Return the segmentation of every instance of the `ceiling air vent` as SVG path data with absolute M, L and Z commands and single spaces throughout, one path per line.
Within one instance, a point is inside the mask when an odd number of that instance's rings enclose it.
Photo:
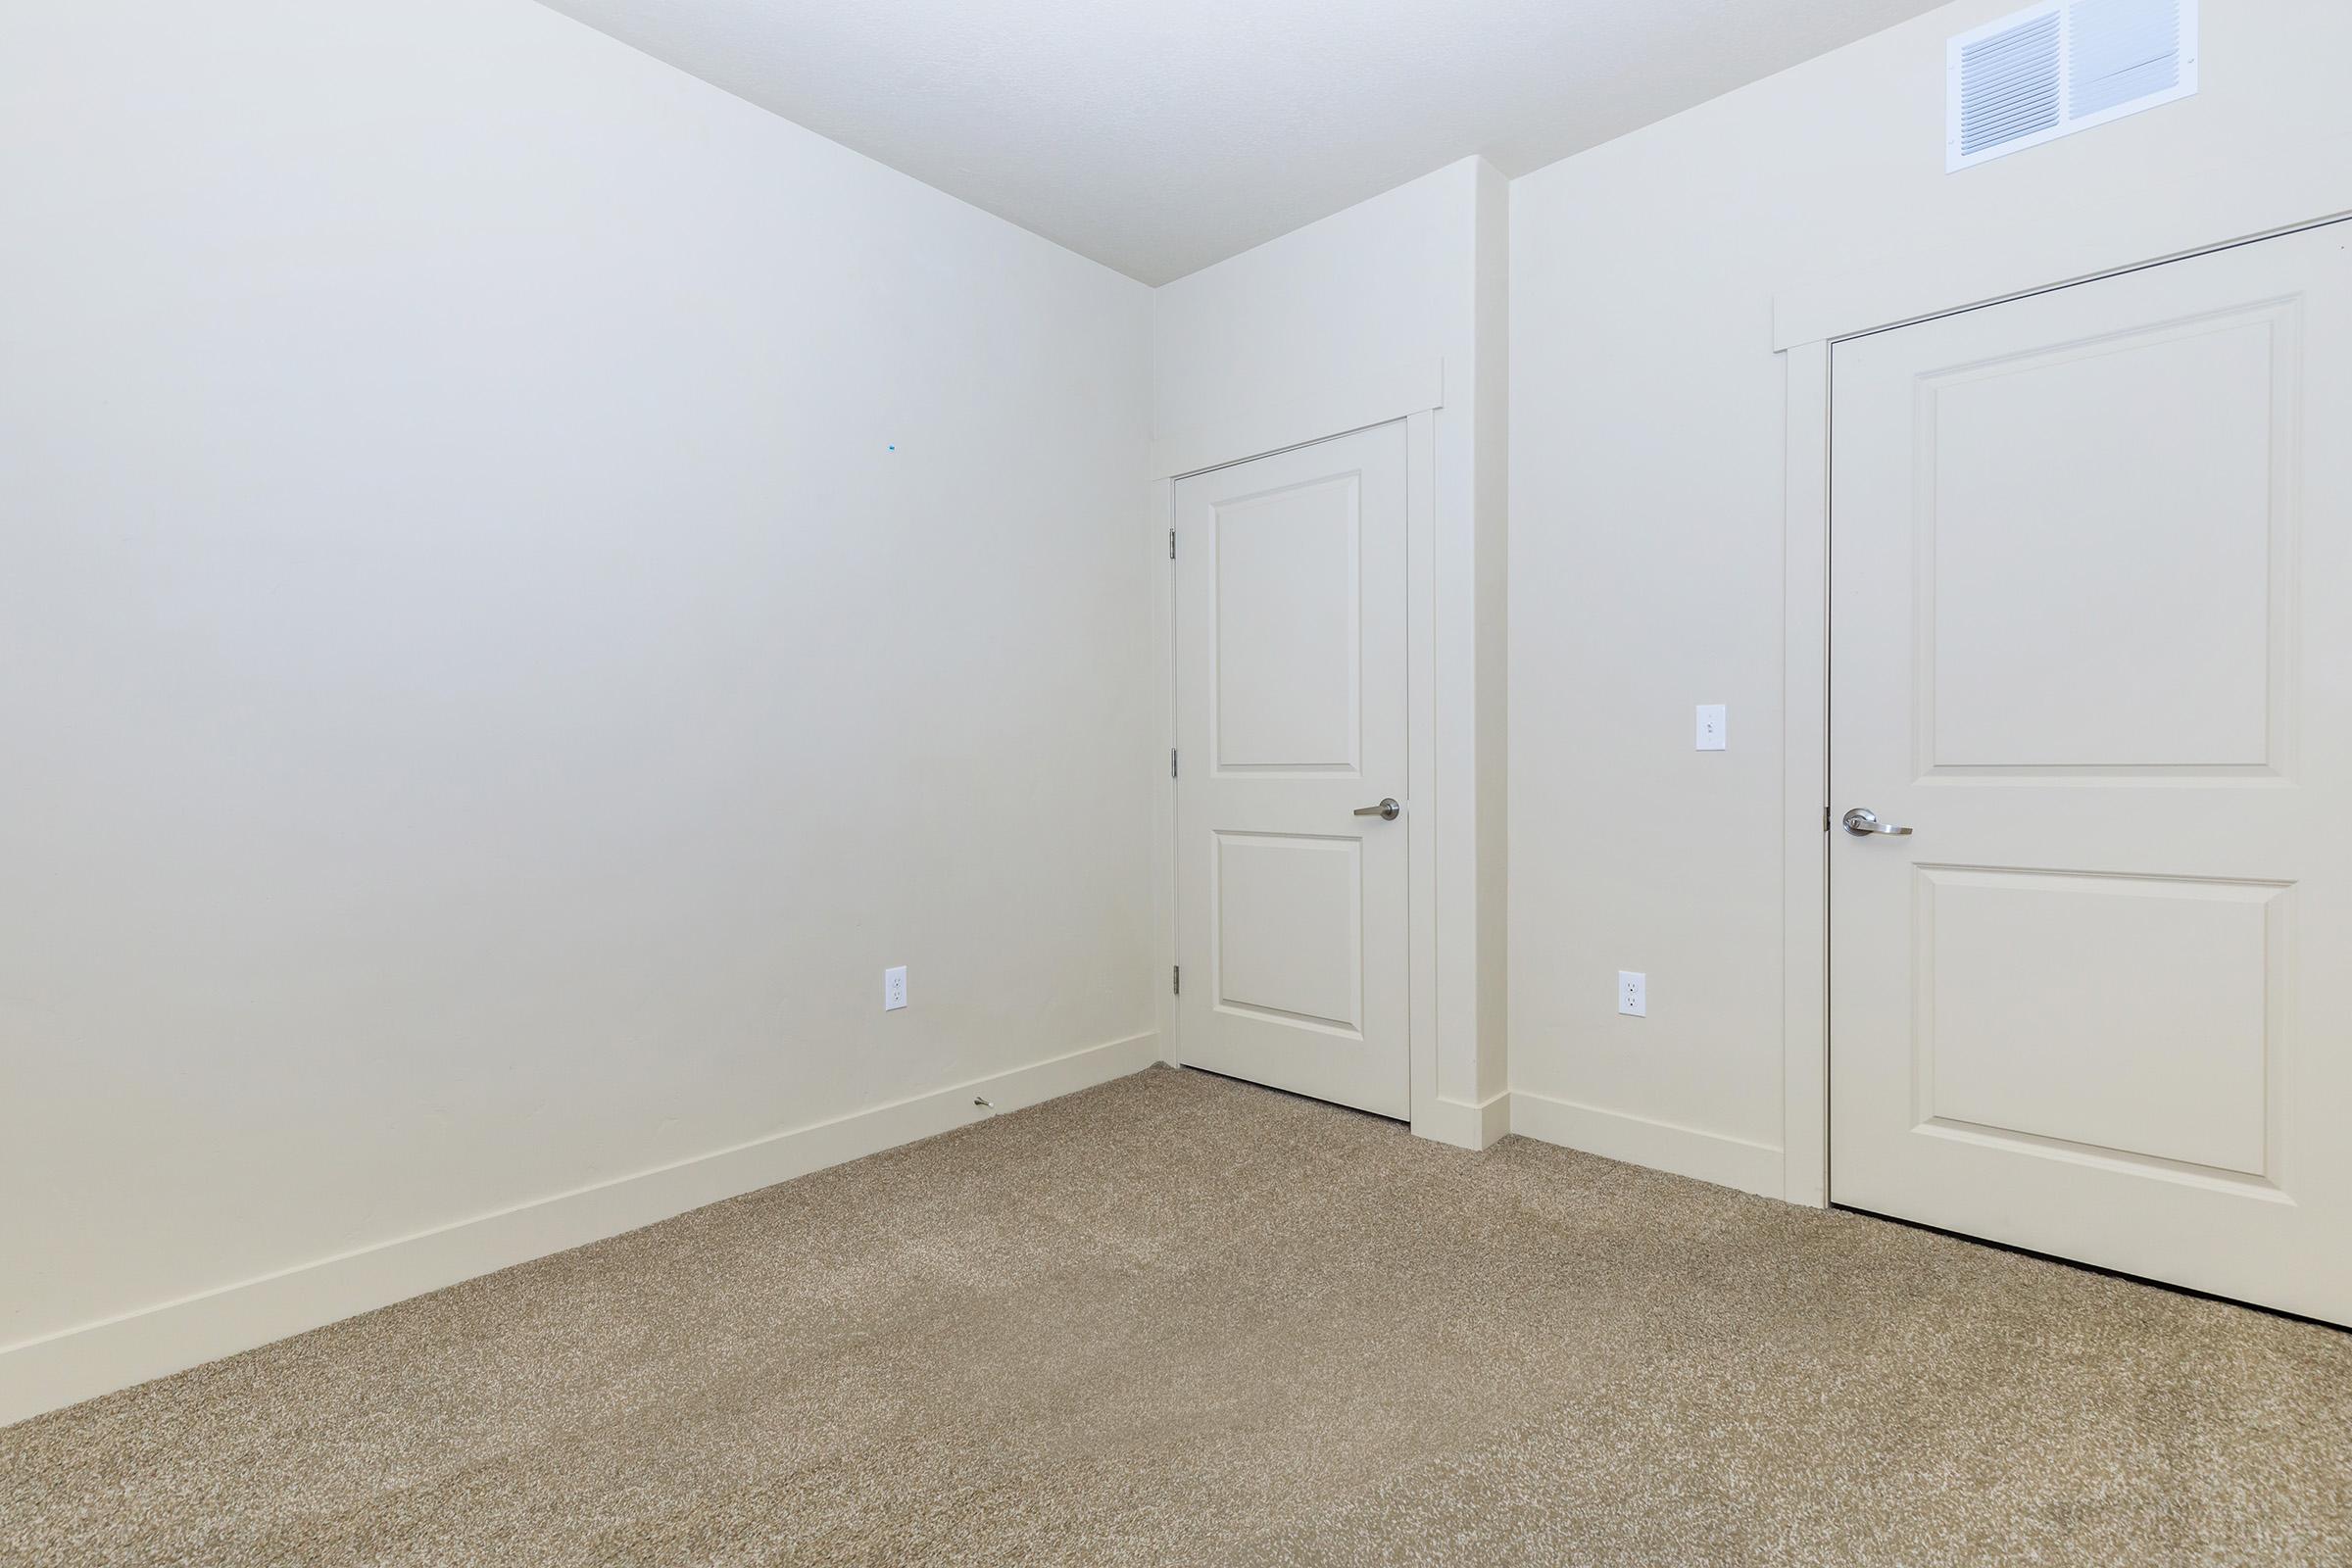
M 2053 0 L 1950 39 L 1947 48 L 1947 171 L 1955 171 L 2195 93 L 2197 84 L 2197 0 Z

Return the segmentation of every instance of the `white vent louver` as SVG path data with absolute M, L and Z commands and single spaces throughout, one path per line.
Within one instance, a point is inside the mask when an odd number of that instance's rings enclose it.
M 2195 93 L 2197 84 L 2198 0 L 2052 0 L 1951 39 L 1947 47 L 1947 171 L 1955 171 Z

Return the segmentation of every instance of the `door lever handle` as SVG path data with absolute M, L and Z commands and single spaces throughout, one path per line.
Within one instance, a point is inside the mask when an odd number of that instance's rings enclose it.
M 1911 827 L 1881 822 L 1874 812 L 1868 808 L 1854 808 L 1843 814 L 1842 823 L 1848 833 L 1861 838 L 1875 834 L 1894 836 L 1909 836 L 1915 831 Z
M 1396 820 L 1401 813 L 1401 805 L 1394 798 L 1385 798 L 1376 805 L 1355 808 L 1352 813 L 1357 816 L 1378 816 L 1386 820 Z

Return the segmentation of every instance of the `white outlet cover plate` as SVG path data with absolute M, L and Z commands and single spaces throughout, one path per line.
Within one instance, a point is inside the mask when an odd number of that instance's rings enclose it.
M 1695 749 L 1701 751 L 1722 751 L 1727 749 L 1727 710 L 1725 705 L 1699 705 L 1696 710 Z
M 1646 1016 L 1646 975 L 1640 972 L 1619 971 L 1618 976 L 1618 1010 L 1621 1014 L 1642 1017 Z
M 886 969 L 884 985 L 884 1010 L 895 1010 L 906 1006 L 906 970 L 905 966 L 897 966 Z

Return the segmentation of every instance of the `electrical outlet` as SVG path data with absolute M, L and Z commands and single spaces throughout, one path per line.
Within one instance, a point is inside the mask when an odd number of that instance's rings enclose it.
M 1618 976 L 1618 1012 L 1625 1015 L 1646 1017 L 1646 975 L 1639 972 L 1619 971 Z
M 1725 705 L 1699 705 L 1696 710 L 1695 751 L 1722 751 L 1727 749 L 1727 720 Z
M 895 1010 L 907 1006 L 907 972 L 906 966 L 895 966 L 885 970 L 883 1006 L 887 1010 Z

